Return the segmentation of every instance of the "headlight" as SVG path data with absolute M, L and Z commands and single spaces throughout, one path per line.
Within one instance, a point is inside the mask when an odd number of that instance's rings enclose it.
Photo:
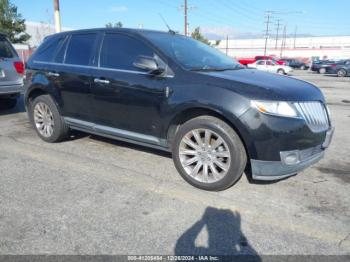
M 255 108 L 262 113 L 270 114 L 275 115 L 287 117 L 298 117 L 298 113 L 290 103 L 283 101 L 260 101 L 252 100 L 251 102 L 251 106 Z

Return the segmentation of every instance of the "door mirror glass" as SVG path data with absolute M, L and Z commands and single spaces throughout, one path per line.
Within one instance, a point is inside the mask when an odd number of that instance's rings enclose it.
M 157 61 L 155 58 L 147 56 L 138 56 L 134 62 L 133 65 L 136 67 L 147 71 L 148 73 L 156 75 L 162 74 L 165 70 L 165 68 L 157 63 Z

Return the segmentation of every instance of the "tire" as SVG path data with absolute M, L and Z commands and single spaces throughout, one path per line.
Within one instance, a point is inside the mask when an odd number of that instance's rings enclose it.
M 246 166 L 247 160 L 246 152 L 243 144 L 240 138 L 237 134 L 230 126 L 220 119 L 210 116 L 201 116 L 190 120 L 181 125 L 175 136 L 172 145 L 172 150 L 173 160 L 176 168 L 185 181 L 198 188 L 211 191 L 218 191 L 226 189 L 233 185 L 242 175 Z M 198 145 L 194 132 L 199 134 L 200 142 L 202 142 L 202 148 L 191 147 L 187 143 Z M 210 146 L 204 146 L 206 133 L 210 138 L 206 145 Z M 198 160 L 191 165 L 186 165 L 195 158 Z M 219 140 L 219 136 L 223 142 L 218 144 L 219 146 L 215 145 Z M 205 147 L 209 148 L 209 150 L 203 150 Z M 197 175 L 191 175 L 192 172 Z
M 49 95 L 43 95 L 36 97 L 30 105 L 29 112 L 30 120 L 35 130 L 40 138 L 46 142 L 52 143 L 62 141 L 67 138 L 69 132 L 69 128 L 64 121 L 59 112 L 58 109 L 53 100 Z M 40 123 L 44 123 L 43 117 L 38 117 L 38 114 L 43 115 L 39 112 L 46 112 L 47 114 L 46 122 L 50 122 L 52 124 L 46 123 L 52 127 L 52 132 L 46 132 L 46 135 L 43 129 L 39 129 Z M 52 113 L 50 115 L 47 110 L 48 110 Z M 39 113 L 34 113 L 37 111 Z
M 348 74 L 347 73 L 345 69 L 339 69 L 337 72 L 337 76 L 340 77 L 344 77 Z
M 0 109 L 14 109 L 12 108 L 16 107 L 17 103 L 17 98 L 0 98 Z
M 285 71 L 282 69 L 278 69 L 277 72 L 278 74 L 285 75 Z
M 326 73 L 326 69 L 324 68 L 320 68 L 319 71 L 320 74 L 325 74 Z

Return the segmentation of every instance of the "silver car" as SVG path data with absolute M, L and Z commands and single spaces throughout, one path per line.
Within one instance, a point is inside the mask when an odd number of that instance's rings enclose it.
M 21 92 L 23 88 L 24 69 L 24 65 L 17 53 L 9 41 L 4 34 L 0 33 L 0 108 L 11 108 L 15 106 L 17 102 L 17 99 Z

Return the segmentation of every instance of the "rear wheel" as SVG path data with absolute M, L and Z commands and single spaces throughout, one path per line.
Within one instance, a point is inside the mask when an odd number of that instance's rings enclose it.
M 278 69 L 277 73 L 283 75 L 285 75 L 285 71 L 282 69 Z
M 340 77 L 344 77 L 348 74 L 347 73 L 345 69 L 341 69 L 337 71 L 337 76 Z
M 192 185 L 201 189 L 215 191 L 223 190 L 234 184 L 241 176 L 245 168 L 247 159 L 245 149 L 241 140 L 234 130 L 228 125 L 220 119 L 210 116 L 202 116 L 190 120 L 181 126 L 175 136 L 172 149 L 174 162 L 177 169 L 183 178 Z
M 68 135 L 69 129 L 60 115 L 56 105 L 52 99 L 49 95 L 43 95 L 34 99 L 29 108 L 31 121 L 37 133 L 41 139 L 45 141 L 50 143 L 57 142 L 64 140 Z
M 17 98 L 0 98 L 0 109 L 10 109 L 14 108 L 17 104 Z
M 320 68 L 319 71 L 320 74 L 325 74 L 326 73 L 326 69 L 324 68 Z

